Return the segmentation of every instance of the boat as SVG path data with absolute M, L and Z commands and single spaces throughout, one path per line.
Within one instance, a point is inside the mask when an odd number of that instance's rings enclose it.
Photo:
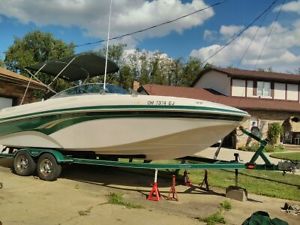
M 232 107 L 203 100 L 176 97 L 143 95 L 131 93 L 120 87 L 114 85 L 102 83 L 83 83 L 65 90 L 44 101 L 2 109 L 0 113 L 0 144 L 14 149 L 33 148 L 53 149 L 59 151 L 77 153 L 91 152 L 98 156 L 117 156 L 140 157 L 148 160 L 173 159 L 192 155 L 212 145 L 232 131 L 250 116 L 247 112 Z M 39 71 L 72 82 L 103 74 L 105 69 L 105 58 L 91 53 L 78 55 L 74 57 L 37 64 L 27 68 L 33 71 Z M 111 61 L 107 62 L 107 72 L 118 72 L 118 66 Z

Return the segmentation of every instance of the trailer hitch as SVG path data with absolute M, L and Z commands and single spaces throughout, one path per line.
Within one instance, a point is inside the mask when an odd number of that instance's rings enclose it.
M 297 169 L 300 169 L 300 162 L 298 161 L 294 161 L 284 160 L 286 161 L 279 162 L 278 165 L 278 169 L 282 171 L 283 171 L 283 175 L 284 175 L 288 172 L 295 173 Z
M 276 165 L 272 164 L 267 157 L 263 152 L 264 149 L 268 142 L 268 139 L 262 139 L 259 137 L 248 131 L 241 126 L 238 128 L 245 134 L 254 139 L 260 143 L 260 146 L 251 159 L 247 164 L 246 162 L 246 168 L 251 169 L 259 168 L 259 167 L 267 169 L 273 169 L 283 171 L 283 175 L 284 175 L 288 172 L 290 172 L 295 173 L 296 169 L 300 169 L 300 161 L 294 160 L 287 160 L 280 162 Z M 265 163 L 265 165 L 256 165 L 255 161 L 259 158 L 257 157 L 261 157 Z

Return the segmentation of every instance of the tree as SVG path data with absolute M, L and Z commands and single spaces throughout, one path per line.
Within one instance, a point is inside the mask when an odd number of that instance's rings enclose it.
M 118 44 L 110 45 L 108 48 L 108 58 L 113 61 L 118 65 L 122 63 L 122 57 L 124 53 L 124 49 L 125 49 L 127 45 L 120 43 L 122 44 Z M 105 56 L 106 54 L 106 47 L 103 47 L 103 48 L 99 50 L 99 54 L 102 56 Z
M 139 82 L 143 85 L 144 85 L 150 82 L 150 77 L 151 69 L 149 64 L 150 64 L 149 60 L 147 60 L 147 56 L 144 52 L 139 58 L 140 63 L 139 78 Z
M 55 39 L 51 33 L 46 33 L 39 31 L 34 31 L 29 33 L 28 33 L 22 38 L 16 38 L 12 46 L 10 46 L 6 54 L 4 62 L 8 69 L 17 72 L 21 70 L 27 66 L 46 61 L 52 59 L 58 59 L 74 55 L 74 44 L 67 44 L 61 40 Z M 56 80 L 53 85 L 52 88 L 58 91 L 65 88 L 67 84 L 61 80 Z M 52 78 L 44 74 L 37 75 L 41 81 L 45 83 L 50 83 Z M 25 75 L 29 75 L 24 72 Z
M 190 86 L 202 70 L 202 64 L 200 60 L 200 59 L 194 57 L 190 57 L 185 65 L 184 65 L 180 82 L 180 85 L 185 86 Z
M 125 47 L 128 45 L 124 44 L 113 44 L 115 45 L 110 45 L 108 48 L 108 59 L 111 60 L 116 63 L 119 67 L 119 72 L 107 75 L 107 83 L 115 84 L 123 87 L 126 89 L 131 88 L 134 78 L 133 70 L 132 69 L 128 64 L 128 63 L 124 58 L 124 53 Z M 94 82 L 103 82 L 103 75 L 90 79 Z M 103 48 L 99 50 L 98 54 L 102 56 L 106 56 L 106 47 L 103 47 Z
M 162 72 L 159 67 L 159 60 L 158 58 L 154 58 L 153 62 L 152 60 L 152 64 L 151 67 L 152 65 L 151 79 L 151 83 L 159 84 L 163 84 L 164 82 L 162 74 Z
M 124 65 L 120 68 L 119 77 L 119 85 L 127 89 L 132 88 L 132 87 L 134 80 L 134 73 L 129 65 Z
M 174 62 L 172 70 L 172 76 L 170 80 L 170 85 L 174 85 L 177 86 L 181 85 L 181 77 L 183 73 L 183 71 L 184 63 L 183 63 L 181 58 L 177 58 L 179 59 L 174 60 Z
M 149 83 L 166 85 L 185 86 L 190 86 L 202 70 L 202 64 L 200 60 L 191 56 L 185 64 L 181 58 L 175 60 L 160 52 L 152 52 L 136 49 L 134 51 L 126 52 L 125 49 L 126 45 L 122 44 L 108 46 L 109 50 L 108 54 L 109 58 L 118 64 L 120 69 L 118 73 L 107 75 L 107 82 L 110 83 L 117 84 L 125 88 L 131 88 L 134 80 L 138 80 L 142 86 Z M 99 77 L 91 79 L 94 81 L 102 82 L 103 78 Z M 106 49 L 104 48 L 99 51 L 100 55 L 105 55 Z

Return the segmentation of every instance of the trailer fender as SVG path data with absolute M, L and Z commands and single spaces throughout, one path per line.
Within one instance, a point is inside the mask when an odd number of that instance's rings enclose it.
M 58 163 L 63 163 L 72 162 L 73 160 L 66 157 L 60 152 L 56 150 L 51 149 L 47 149 L 31 148 L 26 148 L 19 151 L 27 151 L 32 157 L 36 158 L 41 157 L 39 156 L 45 153 L 48 153 L 53 155 Z

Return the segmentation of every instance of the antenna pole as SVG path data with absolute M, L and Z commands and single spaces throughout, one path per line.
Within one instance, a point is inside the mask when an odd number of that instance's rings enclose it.
M 110 28 L 111 18 L 112 4 L 113 0 L 111 0 L 110 3 L 109 13 L 108 28 L 107 39 L 106 46 L 106 50 L 105 65 L 104 81 L 103 87 L 104 91 L 105 94 L 106 84 L 107 71 L 108 55 L 109 40 L 110 38 Z

